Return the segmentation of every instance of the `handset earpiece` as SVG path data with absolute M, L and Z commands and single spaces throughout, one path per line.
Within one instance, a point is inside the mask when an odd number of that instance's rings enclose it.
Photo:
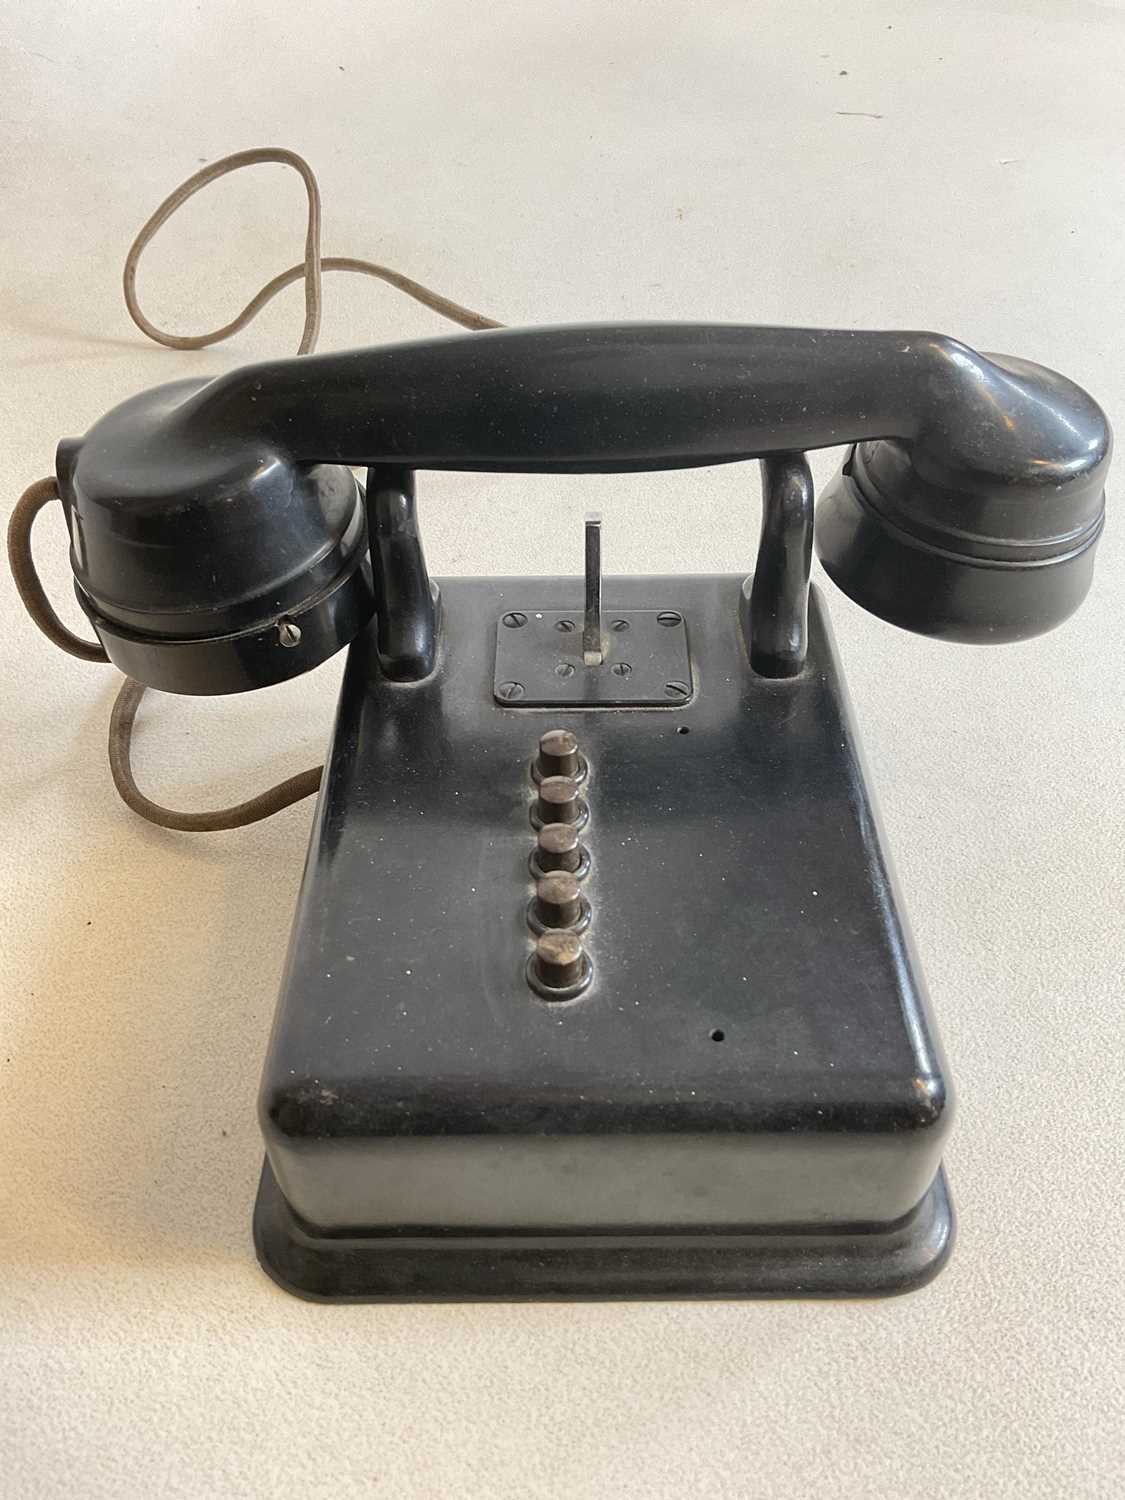
M 183 694 L 225 694 L 262 687 L 306 673 L 351 641 L 374 614 L 374 600 L 363 491 L 348 467 L 295 462 L 289 452 L 257 438 L 201 433 L 185 445 L 174 438 L 177 413 L 209 382 L 188 379 L 141 394 L 108 413 L 83 440 L 61 442 L 55 463 L 69 528 L 76 594 L 110 660 L 128 676 L 150 687 Z
M 184 381 L 143 394 L 112 411 L 82 440 L 60 446 L 58 478 L 68 516 L 77 594 L 110 658 L 140 682 L 183 693 L 229 692 L 282 680 L 316 665 L 358 633 L 376 608 L 362 497 L 349 465 L 526 473 L 616 473 L 714 464 L 854 442 L 856 447 L 817 511 L 818 549 L 832 578 L 865 608 L 908 628 L 964 641 L 1013 641 L 1049 628 L 1074 610 L 1089 587 L 1111 441 L 1106 417 L 1086 392 L 1053 372 L 1018 360 L 985 357 L 942 335 L 687 324 L 640 324 L 499 330 L 255 365 L 208 382 Z
M 1079 607 L 1091 584 L 1096 544 L 1104 524 L 1104 477 L 1112 440 L 1105 416 L 1081 388 L 1050 369 L 1008 356 L 978 356 L 970 371 L 987 421 L 938 409 L 938 423 L 911 443 L 895 438 L 856 443 L 820 501 L 816 514 L 816 550 L 831 579 L 855 602 L 882 619 L 912 631 L 962 643 L 986 644 L 1018 641 L 1051 630 Z

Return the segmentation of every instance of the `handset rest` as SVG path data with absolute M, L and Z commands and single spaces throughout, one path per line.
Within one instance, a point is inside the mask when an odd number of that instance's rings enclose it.
M 58 466 L 79 596 L 112 659 L 151 682 L 154 645 L 179 646 L 234 637 L 257 643 L 246 687 L 308 669 L 363 624 L 364 532 L 359 492 L 345 465 L 535 473 L 610 473 L 716 464 L 794 450 L 858 443 L 818 513 L 818 547 L 830 575 L 866 608 L 911 628 L 968 640 L 1015 639 L 1048 628 L 1074 610 L 1089 586 L 1111 444 L 1106 416 L 1082 389 L 1050 370 L 1015 359 L 982 356 L 945 335 L 694 324 L 631 324 L 509 329 L 251 365 L 209 382 L 184 381 L 145 393 L 110 412 L 84 439 L 60 445 Z M 301 618 L 307 625 L 300 648 L 277 654 L 277 622 Z M 213 691 L 205 663 L 198 691 Z

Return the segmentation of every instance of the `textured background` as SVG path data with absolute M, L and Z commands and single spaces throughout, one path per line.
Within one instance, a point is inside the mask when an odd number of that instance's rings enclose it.
M 1122 761 L 1124 532 L 1111 524 L 1083 614 L 1044 640 L 991 653 L 912 639 L 829 597 L 889 836 L 961 1099 L 948 1165 L 961 1216 L 956 1259 L 930 1290 L 887 1304 L 319 1308 L 286 1298 L 255 1267 L 247 1229 L 260 1160 L 254 1100 L 312 806 L 247 831 L 192 840 L 142 825 L 116 802 L 102 750 L 115 674 L 59 656 L 24 621 L 9 584 L 3 585 L 0 1106 L 0 1492 L 23 1496 L 788 1496 L 1119 1496 L 1122 1492 Z M 1125 12 L 1120 5 L 1037 0 L 942 4 L 389 3 L 159 5 L 6 0 L 0 20 L 0 433 L 9 496 L 50 469 L 55 442 L 146 384 L 291 350 L 300 325 L 294 290 L 233 344 L 194 356 L 149 347 L 126 320 L 117 286 L 123 253 L 141 219 L 199 161 L 268 141 L 302 150 L 322 176 L 328 251 L 379 257 L 508 322 L 667 317 L 937 329 L 1063 368 L 1120 416 L 1125 400 L 1120 321 L 1125 272 Z M 426 477 L 420 492 L 434 572 L 551 571 L 555 560 L 533 526 L 551 507 L 566 521 L 577 571 L 582 511 L 600 505 L 611 570 L 742 570 L 753 559 L 757 474 L 738 468 L 608 481 Z M 294 685 L 233 701 L 156 701 L 146 708 L 137 753 L 146 787 L 195 807 L 231 799 L 320 757 L 340 669 L 337 661 Z M 212 187 L 154 245 L 140 288 L 154 318 L 184 331 L 213 326 L 301 249 L 301 186 L 269 166 Z M 376 283 L 329 278 L 323 348 L 432 333 L 443 325 Z M 56 598 L 67 595 L 60 520 L 40 524 L 42 566 Z

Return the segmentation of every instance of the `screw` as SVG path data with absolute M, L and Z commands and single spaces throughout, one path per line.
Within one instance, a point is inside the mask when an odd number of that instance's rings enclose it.
M 570 633 L 576 630 L 576 626 L 575 621 L 568 619 L 561 619 L 556 622 L 555 627 L 557 631 L 564 633 Z
M 562 871 L 550 874 L 537 883 L 535 912 L 544 927 L 557 929 L 574 927 L 582 914 L 582 903 L 578 884 L 573 874 Z
M 557 823 L 578 823 L 580 809 L 577 784 L 572 778 L 557 776 L 543 779 L 539 786 L 536 810 L 541 825 Z
M 302 638 L 302 632 L 296 624 L 288 620 L 280 620 L 277 626 L 278 641 L 282 647 L 289 648 L 297 646 Z
M 663 611 L 657 614 L 657 620 L 660 625 L 667 627 L 672 627 L 682 623 L 682 616 L 678 613 L 674 611 Z
M 532 971 L 545 990 L 566 990 L 578 985 L 589 972 L 589 965 L 580 940 L 574 933 L 563 931 L 546 932 L 538 939 L 532 962 Z
M 690 695 L 690 690 L 687 684 L 678 681 L 674 681 L 665 684 L 664 689 L 665 696 L 673 699 L 686 698 Z
M 539 868 L 546 872 L 558 870 L 573 873 L 578 869 L 581 862 L 581 853 L 577 831 L 572 824 L 547 824 L 538 831 L 537 856 Z
M 538 750 L 537 767 L 542 778 L 561 776 L 576 778 L 580 768 L 577 737 L 570 730 L 556 729 L 547 732 L 540 737 Z
M 622 618 L 618 618 L 610 621 L 610 629 L 618 633 L 630 630 L 630 622 L 626 619 Z
M 569 662 L 563 661 L 558 663 L 555 669 L 555 674 L 561 678 L 569 678 L 573 676 L 576 670 L 574 665 Z
M 523 697 L 525 689 L 521 683 L 513 681 L 509 681 L 501 684 L 497 690 L 497 694 L 502 700 L 513 701 Z
M 512 611 L 503 615 L 502 620 L 503 625 L 509 628 L 519 628 L 523 626 L 527 623 L 527 618 L 526 614 L 516 611 Z
M 626 662 L 616 662 L 611 668 L 612 673 L 619 677 L 626 677 L 631 673 L 632 669 L 631 665 Z

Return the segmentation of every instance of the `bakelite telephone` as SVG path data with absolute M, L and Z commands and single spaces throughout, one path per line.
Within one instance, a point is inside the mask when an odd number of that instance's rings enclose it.
M 851 445 L 815 516 L 816 548 L 831 579 L 884 621 L 956 642 L 1008 642 L 1052 628 L 1076 609 L 1090 586 L 1111 438 L 1100 407 L 1062 375 L 1016 358 L 982 355 L 945 335 L 678 324 L 505 329 L 254 365 L 212 380 L 184 379 L 130 399 L 57 453 L 77 597 L 108 657 L 136 682 L 179 694 L 231 693 L 290 679 L 351 644 L 260 1099 L 267 1155 L 253 1225 L 261 1263 L 284 1288 L 319 1299 L 850 1296 L 906 1291 L 936 1274 L 951 1247 L 952 1215 L 941 1163 L 950 1089 L 879 834 L 823 604 L 808 582 L 815 520 L 806 449 Z M 602 577 L 599 522 L 587 521 L 585 577 L 429 578 L 415 514 L 417 470 L 606 474 L 726 463 L 761 460 L 764 522 L 753 576 Z

